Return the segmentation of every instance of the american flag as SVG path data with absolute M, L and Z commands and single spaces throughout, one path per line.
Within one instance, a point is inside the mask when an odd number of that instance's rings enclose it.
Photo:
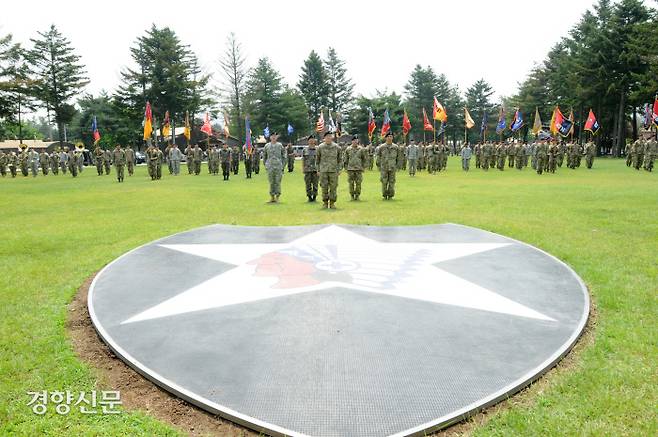
M 325 127 L 325 124 L 323 112 L 322 110 L 321 113 L 316 124 L 316 132 L 322 133 L 324 131 Z

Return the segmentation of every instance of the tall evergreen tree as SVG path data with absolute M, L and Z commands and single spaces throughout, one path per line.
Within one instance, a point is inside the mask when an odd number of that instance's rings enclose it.
M 301 93 L 308 107 L 308 114 L 309 120 L 314 120 L 319 114 L 321 108 L 327 108 L 329 104 L 329 85 L 327 72 L 320 57 L 315 51 L 311 51 L 308 58 L 304 61 L 301 74 L 297 86 Z
M 16 71 L 15 67 L 20 57 L 20 46 L 12 41 L 12 35 L 8 34 L 0 38 L 0 119 L 8 118 L 12 120 L 15 115 L 13 100 L 13 91 L 15 87 Z
M 409 79 L 404 88 L 406 98 L 405 104 L 412 127 L 411 135 L 415 138 L 423 138 L 423 126 L 422 111 L 424 107 L 431 119 L 433 99 L 439 92 L 439 86 L 438 79 L 432 68 L 428 66 L 424 68 L 417 64 L 412 71 Z
M 81 88 L 88 84 L 84 67 L 80 62 L 80 56 L 76 55 L 70 42 L 52 25 L 46 32 L 38 32 L 38 38 L 31 40 L 33 47 L 26 54 L 29 67 L 32 73 L 38 81 L 33 87 L 36 98 L 40 101 L 43 108 L 49 113 L 53 112 L 58 129 L 58 136 L 61 144 L 64 140 L 64 124 L 69 123 L 75 114 L 75 108 L 68 103 L 70 99 L 79 93 Z
M 232 127 L 236 128 L 239 133 L 238 136 L 244 134 L 243 108 L 241 99 L 244 92 L 244 88 L 247 72 L 245 65 L 246 61 L 243 54 L 241 45 L 237 40 L 234 33 L 231 32 L 227 38 L 226 49 L 223 56 L 220 60 L 220 66 L 224 79 L 224 86 L 223 90 L 228 96 L 228 102 L 230 106 L 231 121 Z
M 339 58 L 334 48 L 330 47 L 328 50 L 327 57 L 324 62 L 327 75 L 328 89 L 328 102 L 329 108 L 333 113 L 340 112 L 347 110 L 351 104 L 352 94 L 354 87 L 353 83 L 347 75 L 347 70 L 345 67 L 345 62 Z
M 471 129 L 478 132 L 469 138 L 473 142 L 475 138 L 479 138 L 479 134 L 481 125 L 481 121 L 485 112 L 486 112 L 489 118 L 493 118 L 492 113 L 494 105 L 490 98 L 494 95 L 494 91 L 491 85 L 483 79 L 478 79 L 472 86 L 468 88 L 465 94 L 466 100 L 466 105 L 470 114 L 476 123 L 476 126 Z M 527 108 L 526 112 L 530 110 Z

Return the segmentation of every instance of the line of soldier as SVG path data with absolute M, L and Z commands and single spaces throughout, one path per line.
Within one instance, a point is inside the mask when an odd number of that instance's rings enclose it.
M 26 177 L 31 174 L 34 178 L 38 175 L 40 170 L 44 176 L 51 173 L 58 176 L 60 169 L 64 175 L 68 171 L 75 178 L 83 169 L 84 165 L 83 146 L 81 145 L 70 150 L 67 145 L 62 149 L 58 148 L 50 153 L 44 150 L 40 152 L 30 148 L 25 144 L 20 144 L 18 152 L 12 151 L 6 153 L 0 150 L 0 175 L 5 177 L 8 170 L 11 177 L 16 177 L 19 171 L 22 175 Z
M 647 171 L 651 172 L 654 165 L 654 161 L 658 155 L 658 142 L 650 132 L 644 134 L 645 138 L 639 138 L 632 143 L 627 144 L 625 150 L 627 167 L 631 167 L 637 170 L 641 168 Z

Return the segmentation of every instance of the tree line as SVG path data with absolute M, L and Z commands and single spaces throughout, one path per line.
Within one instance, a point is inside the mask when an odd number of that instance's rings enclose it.
M 423 130 L 423 109 L 431 116 L 434 96 L 446 109 L 449 121 L 441 128 L 447 141 L 464 141 L 464 106 L 468 108 L 477 125 L 466 133 L 471 142 L 481 139 L 480 123 L 487 113 L 486 129 L 493 134 L 500 104 L 506 106 L 508 117 L 519 107 L 527 121 L 519 134 L 527 139 L 536 107 L 546 124 L 555 106 L 574 110 L 577 136 L 582 137 L 582 127 L 590 107 L 595 111 L 602 128 L 597 137 L 600 144 L 607 144 L 619 153 L 627 138 L 635 139 L 644 114 L 643 105 L 651 101 L 658 89 L 658 13 L 639 0 L 599 0 L 550 51 L 544 60 L 521 82 L 517 94 L 493 101 L 494 89 L 483 77 L 464 91 L 431 66 L 415 65 L 401 94 L 380 89 L 370 96 L 356 95 L 345 63 L 333 48 L 328 47 L 325 53 L 311 52 L 302 64 L 297 83 L 288 85 L 269 57 L 260 57 L 252 67 L 248 66 L 241 44 L 233 34 L 228 35 L 220 61 L 210 70 L 201 66 L 192 49 L 181 41 L 172 28 L 152 26 L 130 46 L 133 65 L 122 68 L 120 85 L 111 92 L 103 91 L 95 95 L 81 93 L 89 82 L 85 67 L 69 41 L 54 25 L 31 40 L 31 47 L 25 48 L 14 42 L 10 34 L 0 38 L 0 139 L 31 135 L 44 135 L 43 126 L 25 122 L 25 114 L 38 109 L 45 110 L 48 120 L 57 127 L 47 136 L 92 144 L 91 122 L 96 117 L 104 146 L 111 146 L 117 142 L 140 144 L 145 102 L 151 102 L 156 128 L 160 125 L 168 111 L 172 127 L 182 126 L 187 112 L 191 115 L 193 141 L 203 137 L 199 130 L 204 112 L 229 124 L 231 135 L 244 140 L 244 117 L 249 114 L 253 136 L 260 135 L 266 127 L 280 132 L 286 142 L 313 132 L 320 111 L 342 120 L 343 129 L 367 141 L 368 110 L 372 109 L 380 128 L 384 111 L 388 109 L 394 132 L 400 136 L 405 109 L 412 125 L 409 137 L 419 140 L 433 138 L 435 134 Z M 288 138 L 287 125 L 294 126 L 294 133 Z M 213 75 L 222 86 L 212 87 Z

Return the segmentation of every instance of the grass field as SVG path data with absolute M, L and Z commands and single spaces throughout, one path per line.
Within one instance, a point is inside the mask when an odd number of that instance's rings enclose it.
M 621 160 L 597 159 L 594 170 L 560 168 L 558 173 L 539 176 L 529 169 L 463 173 L 456 158 L 451 158 L 447 172 L 436 175 L 419 174 L 415 178 L 399 173 L 395 201 L 382 202 L 377 173 L 366 173 L 361 202 L 349 202 L 346 174 L 341 175 L 337 211 L 321 210 L 318 204 L 307 204 L 298 162 L 295 173 L 284 175 L 282 203 L 269 206 L 265 173 L 246 181 L 242 174 L 225 183 L 220 176 L 210 177 L 204 168 L 201 176 L 166 176 L 160 181 L 150 181 L 143 166 L 122 184 L 117 183 L 114 175 L 99 177 L 91 167 L 75 180 L 68 175 L 0 180 L 0 435 L 51 435 L 179 435 L 177 431 L 140 412 L 125 412 L 119 415 L 57 415 L 51 408 L 44 417 L 32 414 L 27 391 L 54 390 L 88 391 L 98 389 L 95 372 L 75 357 L 65 329 L 66 307 L 83 281 L 110 261 L 136 246 L 173 233 L 213 223 L 252 225 L 289 225 L 323 223 L 395 225 L 454 222 L 489 230 L 538 246 L 568 263 L 586 282 L 598 311 L 591 344 L 583 349 L 567 372 L 549 373 L 544 389 L 532 393 L 527 402 L 511 403 L 473 431 L 474 435 L 611 435 L 656 435 L 658 431 L 658 174 L 628 169 Z

